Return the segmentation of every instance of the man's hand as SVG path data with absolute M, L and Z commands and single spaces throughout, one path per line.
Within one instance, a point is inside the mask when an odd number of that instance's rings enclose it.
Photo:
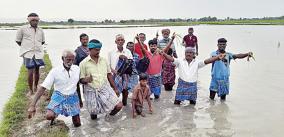
M 126 59 L 128 58 L 124 55 L 120 55 L 119 58 L 122 59 Z
M 83 103 L 80 99 L 80 103 L 79 101 L 80 105 L 80 108 L 83 108 Z
M 135 38 L 138 42 L 139 44 L 139 38 L 138 33 L 135 37 Z
M 29 119 L 33 117 L 35 115 L 36 111 L 36 110 L 35 106 L 30 106 L 28 110 L 28 117 Z
M 221 60 L 225 58 L 226 54 L 224 52 L 223 54 L 219 54 L 218 56 L 219 60 Z
M 174 40 L 176 36 L 175 32 L 174 31 L 172 38 Z
M 249 52 L 247 53 L 248 55 L 247 60 L 248 62 L 251 57 L 254 61 L 255 59 L 253 55 L 253 52 Z
M 88 76 L 84 78 L 84 82 L 89 83 L 90 83 L 94 80 L 93 79 L 91 74 L 90 76 Z

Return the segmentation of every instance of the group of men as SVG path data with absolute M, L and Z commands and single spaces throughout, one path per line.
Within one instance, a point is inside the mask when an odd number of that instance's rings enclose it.
M 20 48 L 20 55 L 24 60 L 24 64 L 28 70 L 28 82 L 31 95 L 36 92 L 28 110 L 30 116 L 34 115 L 36 110 L 35 105 L 46 89 L 49 90 L 54 86 L 54 90 L 47 108 L 47 119 L 53 121 L 59 114 L 67 116 L 72 116 L 74 126 L 77 127 L 81 125 L 80 118 L 80 109 L 83 105 L 80 89 L 81 84 L 85 100 L 85 105 L 90 114 L 91 119 L 97 119 L 97 114 L 108 113 L 107 115 L 114 115 L 118 113 L 122 107 L 127 105 L 128 93 L 132 93 L 132 113 L 134 118 L 137 115 L 146 116 L 142 113 L 144 100 L 147 100 L 149 107 L 149 112 L 153 112 L 152 106 L 150 100 L 151 96 L 156 99 L 160 98 L 162 84 L 166 90 L 172 90 L 175 83 L 175 68 L 177 68 L 179 75 L 174 104 L 179 104 L 185 100 L 189 100 L 191 104 L 196 104 L 197 92 L 198 69 L 202 68 L 207 64 L 212 63 L 210 93 L 210 99 L 214 100 L 216 92 L 223 101 L 229 93 L 229 77 L 230 73 L 229 64 L 232 59 L 239 59 L 252 56 L 252 52 L 241 54 L 232 54 L 225 51 L 227 40 L 223 38 L 218 39 L 217 51 L 212 52 L 211 58 L 201 61 L 195 58 L 198 53 L 198 46 L 197 37 L 193 35 L 193 28 L 188 29 L 188 35 L 184 36 L 183 41 L 185 48 L 185 57 L 179 59 L 173 43 L 176 36 L 174 33 L 170 38 L 170 29 L 162 29 L 162 39 L 156 38 L 149 40 L 148 46 L 144 43 L 146 39 L 146 35 L 141 33 L 135 37 L 138 43 L 130 42 L 124 48 L 125 40 L 122 34 L 116 35 L 115 40 L 116 46 L 115 50 L 109 52 L 108 59 L 100 56 L 100 51 L 103 45 L 99 40 L 95 39 L 89 40 L 88 34 L 80 34 L 80 40 L 81 44 L 75 51 L 71 50 L 64 50 L 62 54 L 62 64 L 52 69 L 38 89 L 39 71 L 39 67 L 44 65 L 43 58 L 43 48 L 42 46 L 45 42 L 44 33 L 38 26 L 39 18 L 36 13 L 30 13 L 28 17 L 29 24 L 20 28 L 17 33 L 16 41 Z M 119 96 L 122 96 L 122 101 L 119 100 Z

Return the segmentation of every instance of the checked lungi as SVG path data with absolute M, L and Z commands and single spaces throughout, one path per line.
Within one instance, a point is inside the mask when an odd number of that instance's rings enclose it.
M 100 88 L 94 88 L 88 85 L 84 85 L 84 94 L 87 110 L 88 110 L 90 114 L 99 114 L 112 111 L 119 102 L 120 102 L 119 99 L 115 93 L 115 91 L 111 88 L 109 84 L 105 84 Z
M 210 90 L 213 91 L 217 92 L 217 93 L 219 97 L 223 95 L 228 95 L 229 93 L 229 78 L 227 77 L 221 79 L 219 78 L 214 78 L 212 77 L 210 85 Z
M 57 115 L 62 114 L 60 115 L 69 116 L 74 116 L 79 114 L 80 112 L 79 98 L 77 92 L 71 95 L 64 95 L 60 92 L 58 91 L 54 91 L 51 97 L 51 99 L 47 107 L 47 109 L 51 110 L 52 111 Z
M 158 75 L 149 75 L 149 79 L 148 79 L 150 90 L 154 95 L 156 95 L 160 96 L 161 92 L 161 74 L 156 74 Z
M 187 82 L 179 78 L 178 81 L 178 87 L 177 85 L 175 100 L 183 101 L 185 100 L 189 100 L 196 101 L 197 95 L 197 82 Z

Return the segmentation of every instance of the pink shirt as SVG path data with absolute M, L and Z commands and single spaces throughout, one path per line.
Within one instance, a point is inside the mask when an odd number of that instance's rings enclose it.
M 163 56 L 159 54 L 153 54 L 149 52 L 147 52 L 146 55 L 149 59 L 150 61 L 147 71 L 147 72 L 149 75 L 153 75 L 161 73 L 163 60 L 164 60 L 164 56 Z

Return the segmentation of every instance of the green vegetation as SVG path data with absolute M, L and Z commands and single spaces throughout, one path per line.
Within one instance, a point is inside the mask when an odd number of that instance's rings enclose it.
M 77 21 L 71 18 L 66 21 L 55 21 L 51 22 L 43 21 L 40 22 L 41 27 L 45 29 L 60 29 L 81 28 L 108 28 L 110 27 L 102 26 L 93 26 L 96 25 L 134 25 L 134 26 L 114 26 L 117 27 L 135 27 L 136 24 L 137 25 L 144 25 L 157 26 L 179 26 L 198 25 L 202 24 L 215 25 L 284 25 L 284 16 L 276 17 L 251 18 L 242 18 L 236 19 L 227 17 L 226 19 L 217 19 L 219 18 L 208 16 L 210 17 L 204 17 L 197 19 L 191 19 L 193 18 L 185 19 L 178 18 L 170 19 L 154 19 L 132 20 L 134 19 L 127 20 L 123 20 L 117 21 L 109 19 L 105 19 L 105 20 L 99 22 L 97 21 Z M 24 23 L 0 23 L 0 27 L 6 28 L 20 26 L 26 24 Z
M 27 112 L 29 100 L 29 98 L 26 94 L 28 93 L 27 74 L 27 70 L 24 65 L 22 65 L 20 71 L 19 76 L 15 86 L 15 90 L 12 96 L 6 104 L 3 111 L 3 118 L 0 124 L 0 136 L 3 137 L 11 136 L 15 131 L 21 129 L 23 125 L 22 123 L 27 117 Z M 44 73 L 48 73 L 51 69 L 52 68 L 51 63 L 49 59 L 48 54 L 45 54 L 44 59 L 46 65 L 44 69 Z
M 0 136 L 6 137 L 7 136 L 11 135 L 12 131 L 21 127 L 19 123 L 25 119 L 27 115 L 26 111 L 28 104 L 28 99 L 26 96 L 27 90 L 28 92 L 27 77 L 27 71 L 25 67 L 23 65 L 20 70 L 20 73 L 16 84 L 15 91 L 12 96 L 7 103 L 3 111 L 3 118 L 1 122 L 0 129 Z

